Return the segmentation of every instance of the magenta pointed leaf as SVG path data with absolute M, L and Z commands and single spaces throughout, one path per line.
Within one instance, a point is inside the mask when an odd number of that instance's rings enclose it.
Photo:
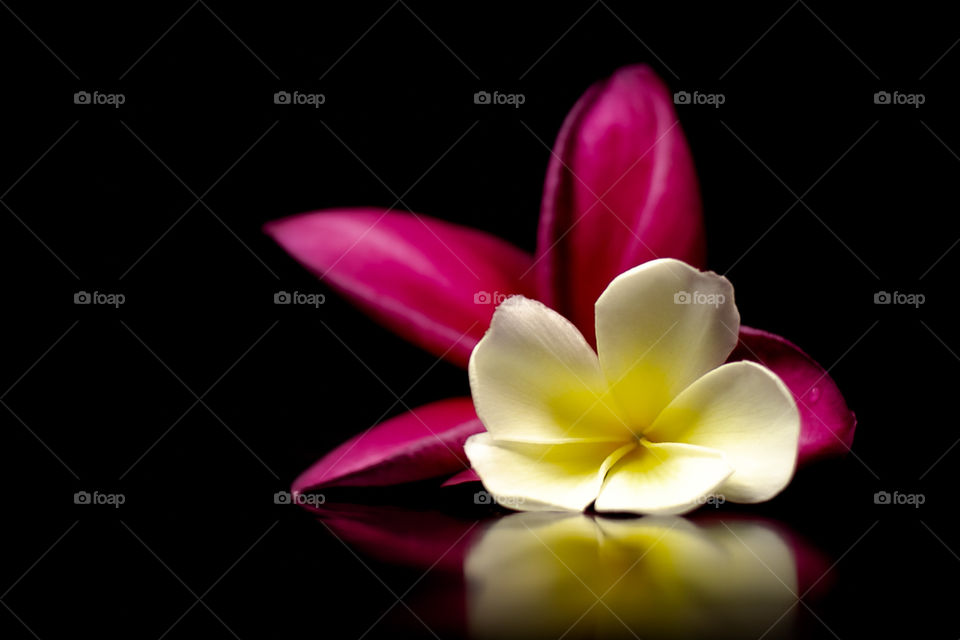
M 537 280 L 542 300 L 570 318 L 591 340 L 594 332 L 594 303 L 614 276 L 653 258 L 673 257 L 702 268 L 704 261 L 705 241 L 699 192 L 693 162 L 668 89 L 647 66 L 630 66 L 592 87 L 573 108 L 561 128 L 547 171 L 537 242 Z
M 532 273 L 523 284 L 521 277 L 530 269 L 531 257 L 505 241 L 487 233 L 420 215 L 368 208 L 308 213 L 271 222 L 264 228 L 286 251 L 326 282 L 383 324 L 411 342 L 465 367 L 470 353 L 487 328 L 496 303 L 502 296 L 519 293 L 530 295 L 533 284 Z
M 472 469 L 466 469 L 455 474 L 444 481 L 441 486 L 454 486 L 471 482 L 480 482 L 480 479 L 476 472 Z
M 463 452 L 463 443 L 469 436 L 485 430 L 476 415 L 471 398 L 454 398 L 427 404 L 385 421 L 347 441 L 326 455 L 297 478 L 291 487 L 295 494 L 327 487 L 344 486 L 356 487 L 371 486 L 386 486 L 450 475 L 469 468 L 469 464 Z
M 795 345 L 784 338 L 761 330 L 741 326 L 738 345 L 730 356 L 728 361 L 749 360 L 759 362 L 774 371 L 785 383 L 791 391 L 797 403 L 801 419 L 801 430 L 798 462 L 802 465 L 816 459 L 846 453 L 852 444 L 857 421 L 855 415 L 848 407 L 838 387 L 826 371 L 814 360 Z

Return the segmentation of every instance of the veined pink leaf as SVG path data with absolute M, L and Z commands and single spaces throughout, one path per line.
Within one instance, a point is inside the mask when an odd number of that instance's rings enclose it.
M 614 276 L 653 258 L 674 257 L 700 268 L 704 267 L 705 241 L 699 193 L 693 162 L 668 89 L 647 66 L 630 66 L 592 87 L 573 108 L 561 128 L 547 171 L 539 225 L 536 268 L 540 299 L 568 317 L 592 341 L 594 333 L 594 303 Z
M 347 441 L 326 455 L 297 478 L 291 487 L 294 494 L 333 486 L 385 486 L 422 480 L 452 474 L 469 468 L 469 463 L 463 452 L 463 443 L 469 436 L 485 430 L 476 415 L 471 398 L 454 398 L 427 404 L 385 421 Z
M 433 353 L 465 367 L 472 349 L 486 330 L 497 302 L 502 296 L 519 293 L 529 295 L 533 285 L 532 273 L 523 284 L 520 277 L 530 268 L 531 256 L 505 241 L 486 233 L 421 215 L 368 208 L 308 213 L 270 222 L 264 228 L 286 251 L 329 284 L 380 322 L 403 337 Z
M 455 474 L 444 481 L 441 486 L 453 486 L 471 482 L 480 482 L 480 479 L 476 472 L 472 469 L 466 469 Z
M 738 344 L 727 361 L 748 360 L 759 362 L 774 371 L 785 383 L 791 391 L 797 403 L 801 419 L 801 428 L 798 463 L 802 465 L 819 458 L 846 453 L 852 444 L 857 421 L 834 381 L 820 365 L 798 347 L 784 338 L 762 330 L 741 326 Z

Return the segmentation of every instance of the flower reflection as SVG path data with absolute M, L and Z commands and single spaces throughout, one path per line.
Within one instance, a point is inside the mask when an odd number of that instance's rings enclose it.
M 797 565 L 790 541 L 772 524 L 747 520 L 708 520 L 698 524 L 679 517 L 617 519 L 553 513 L 521 513 L 505 517 L 490 527 L 471 549 L 465 563 L 470 634 L 482 638 L 733 638 L 782 637 L 790 633 L 798 590 Z

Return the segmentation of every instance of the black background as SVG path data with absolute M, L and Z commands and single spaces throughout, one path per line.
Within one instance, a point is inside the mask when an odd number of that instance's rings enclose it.
M 311 209 L 361 205 L 396 206 L 493 232 L 532 252 L 548 150 L 569 108 L 588 86 L 624 65 L 645 61 L 675 90 L 720 92 L 725 105 L 677 107 L 700 174 L 711 267 L 732 279 L 744 323 L 788 336 L 830 370 L 860 420 L 852 456 L 803 471 L 784 495 L 754 511 L 783 520 L 833 557 L 832 592 L 813 607 L 809 634 L 845 638 L 909 630 L 939 637 L 960 636 L 960 622 L 952 615 L 960 540 L 950 524 L 958 455 L 954 384 L 960 369 L 960 332 L 954 315 L 960 230 L 954 198 L 960 136 L 956 123 L 960 33 L 946 5 L 805 4 L 491 3 L 441 6 L 421 2 L 239 6 L 224 2 L 48 5 L 7 0 L 0 10 L 0 56 L 3 66 L 0 241 L 5 309 L 0 445 L 4 503 L 3 637 L 256 637 L 359 637 L 394 600 L 387 588 L 305 512 L 273 503 L 272 496 L 322 453 L 381 418 L 439 398 L 469 393 L 466 375 L 383 330 L 319 283 L 260 232 L 266 221 Z M 128 500 L 120 509 L 72 504 L 74 491 L 122 492 Z M 320 308 L 273 305 L 275 290 L 330 293 Z M 323 92 L 327 102 L 318 109 L 272 103 L 277 90 Z M 73 305 L 79 290 L 124 293 L 122 308 Z M 478 90 L 524 93 L 521 108 L 473 104 Z M 875 105 L 872 94 L 880 90 L 923 93 L 923 106 Z M 879 490 L 925 494 L 922 508 L 873 504 Z M 873 304 L 880 290 L 925 294 L 921 308 Z M 398 606 L 367 637 L 380 637 L 395 625 L 429 633 Z M 80 90 L 123 93 L 122 107 L 73 104 Z M 420 574 L 374 566 L 398 595 Z M 455 492 L 429 498 L 446 503 L 470 502 Z

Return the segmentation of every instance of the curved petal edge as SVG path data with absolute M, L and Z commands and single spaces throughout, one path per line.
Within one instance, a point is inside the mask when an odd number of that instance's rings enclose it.
M 469 436 L 484 431 L 469 398 L 454 398 L 427 404 L 385 421 L 343 443 L 304 472 L 293 482 L 291 490 L 295 494 L 327 487 L 343 486 L 356 487 L 393 485 L 449 475 L 470 468 L 462 446 Z
M 589 89 L 570 111 L 557 138 L 546 174 L 537 242 L 536 267 L 540 299 L 570 318 L 590 340 L 593 334 L 593 304 L 610 281 L 620 273 L 654 258 L 673 257 L 702 268 L 706 245 L 698 184 L 692 157 L 675 112 L 671 92 L 648 66 L 636 65 L 623 68 Z
M 750 360 L 765 365 L 780 377 L 792 393 L 800 414 L 801 424 L 798 459 L 798 465 L 803 465 L 819 459 L 845 454 L 851 448 L 857 423 L 856 416 L 848 407 L 838 387 L 823 367 L 798 347 L 784 338 L 762 330 L 741 326 L 739 333 L 739 342 L 727 361 Z

